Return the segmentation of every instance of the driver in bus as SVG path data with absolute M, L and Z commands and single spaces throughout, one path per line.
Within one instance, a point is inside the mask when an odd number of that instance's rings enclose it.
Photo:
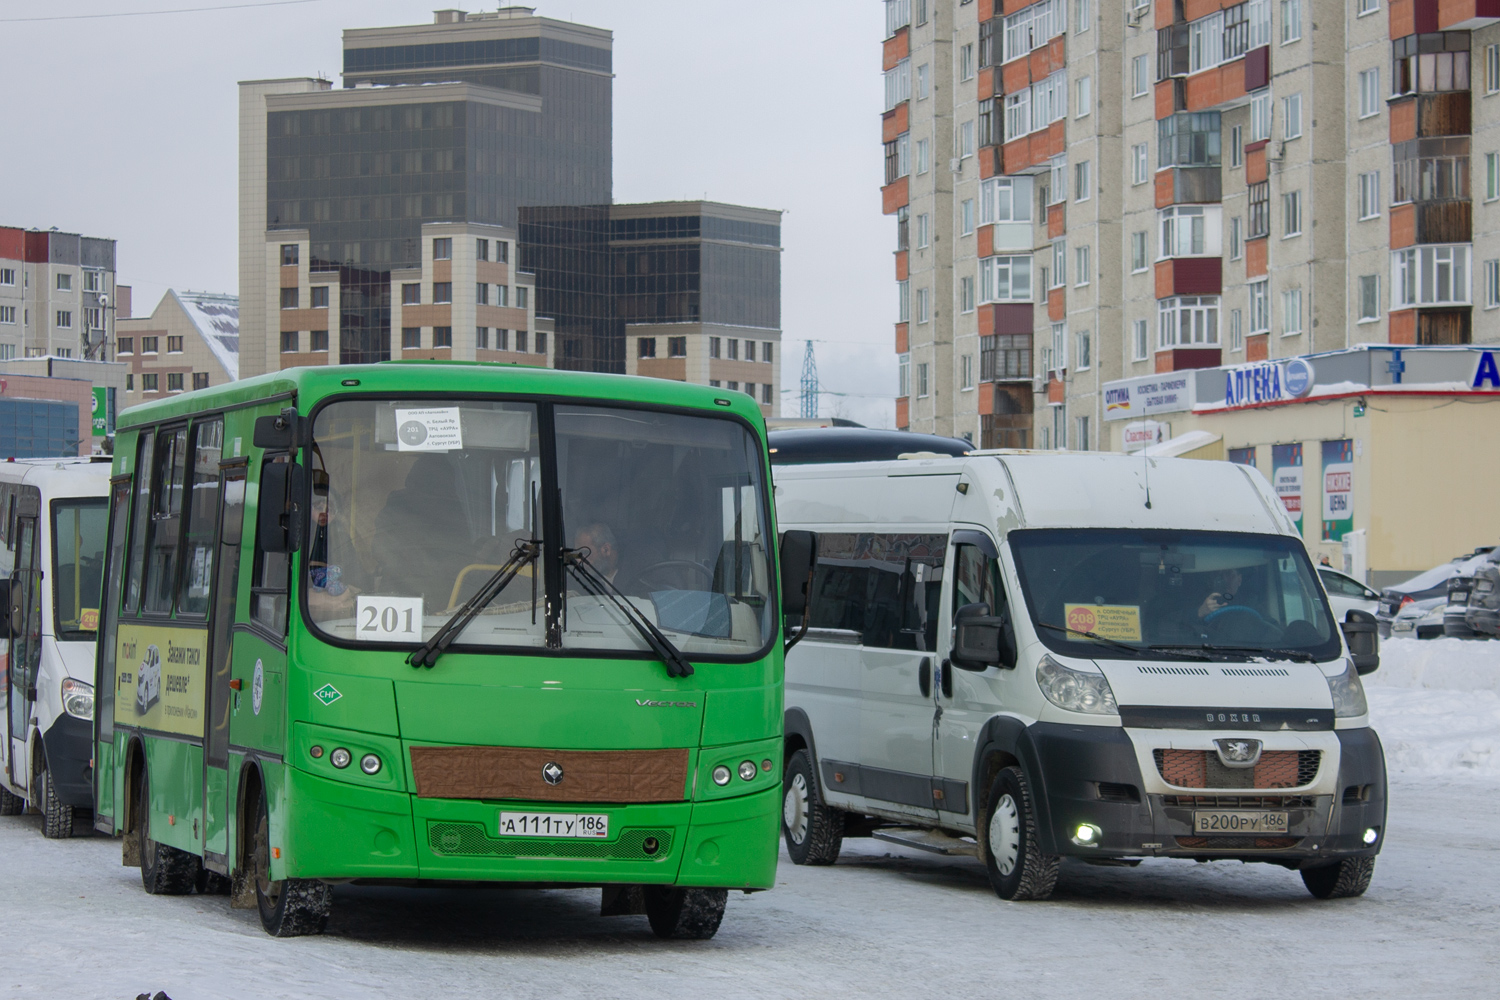
M 1214 573 L 1212 588 L 1197 608 L 1197 617 L 1201 620 L 1231 605 L 1243 582 L 1243 577 L 1238 569 L 1231 568 Z
M 328 554 L 331 525 L 336 517 L 336 508 L 326 482 L 326 473 L 322 474 L 323 482 L 318 481 L 319 473 L 315 472 L 311 510 L 314 533 L 309 562 L 309 580 L 308 605 L 314 620 L 323 621 L 353 617 L 356 599 L 359 590 L 343 581 L 343 566 L 328 563 Z
M 575 534 L 573 547 L 579 549 L 588 549 L 588 560 L 595 570 L 609 582 L 614 585 L 618 574 L 619 554 L 616 538 L 612 530 L 603 522 L 594 522 L 582 528 Z

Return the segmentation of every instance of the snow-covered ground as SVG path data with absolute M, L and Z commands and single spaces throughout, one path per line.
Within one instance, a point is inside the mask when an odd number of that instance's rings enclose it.
M 224 897 L 150 897 L 141 891 L 138 871 L 119 866 L 119 843 L 100 837 L 44 842 L 34 817 L 0 819 L 0 925 L 5 927 L 0 996 L 23 998 L 126 998 L 163 989 L 175 1000 L 208 998 L 519 997 L 754 997 L 1030 995 L 1091 998 L 1233 996 L 1442 997 L 1491 995 L 1500 965 L 1500 876 L 1494 831 L 1500 826 L 1499 704 L 1500 643 L 1401 640 L 1384 644 L 1382 669 L 1365 680 L 1391 764 L 1391 810 L 1386 845 L 1366 897 L 1322 903 L 1307 895 L 1297 875 L 1272 866 L 1149 861 L 1132 870 L 1065 864 L 1058 891 L 1049 903 L 1007 904 L 994 897 L 977 862 L 907 852 L 873 840 L 851 840 L 833 868 L 798 868 L 783 858 L 776 891 L 731 898 L 723 928 L 710 942 L 664 943 L 652 937 L 643 917 L 600 918 L 597 891 L 408 890 L 338 887 L 329 932 L 321 938 L 270 940 L 252 912 L 230 910 Z

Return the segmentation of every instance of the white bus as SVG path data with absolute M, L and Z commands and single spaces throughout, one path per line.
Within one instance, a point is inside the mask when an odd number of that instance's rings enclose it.
M 106 534 L 110 463 L 86 459 L 52 458 L 0 461 L 0 609 L 0 703 L 5 737 L 0 752 L 0 815 L 19 815 L 28 805 L 43 815 L 42 832 L 51 839 L 72 836 L 75 810 L 86 815 L 92 807 L 93 678 Z

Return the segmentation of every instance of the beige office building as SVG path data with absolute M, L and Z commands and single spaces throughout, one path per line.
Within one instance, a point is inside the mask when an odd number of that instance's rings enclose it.
M 116 320 L 116 360 L 126 366 L 122 408 L 177 393 L 222 385 L 239 377 L 239 297 L 218 293 L 168 290 L 149 316 L 122 316 Z

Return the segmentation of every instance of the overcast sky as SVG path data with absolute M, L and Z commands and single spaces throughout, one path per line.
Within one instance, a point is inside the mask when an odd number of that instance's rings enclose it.
M 783 210 L 783 377 L 783 412 L 794 416 L 804 340 L 814 339 L 822 387 L 821 412 L 890 427 L 893 415 L 894 221 L 879 212 L 882 5 L 874 0 L 733 3 L 716 0 L 543 0 L 537 14 L 611 29 L 614 34 L 614 198 L 623 202 L 702 198 Z M 0 0 L 4 100 L 0 102 L 0 225 L 59 229 L 118 240 L 118 281 L 134 286 L 135 312 L 148 314 L 167 288 L 237 292 L 237 80 L 322 74 L 338 82 L 342 28 L 428 23 L 441 0 L 321 0 L 248 9 L 85 20 L 18 22 L 18 18 L 221 5 L 229 0 Z M 498 5 L 457 4 L 476 11 Z

